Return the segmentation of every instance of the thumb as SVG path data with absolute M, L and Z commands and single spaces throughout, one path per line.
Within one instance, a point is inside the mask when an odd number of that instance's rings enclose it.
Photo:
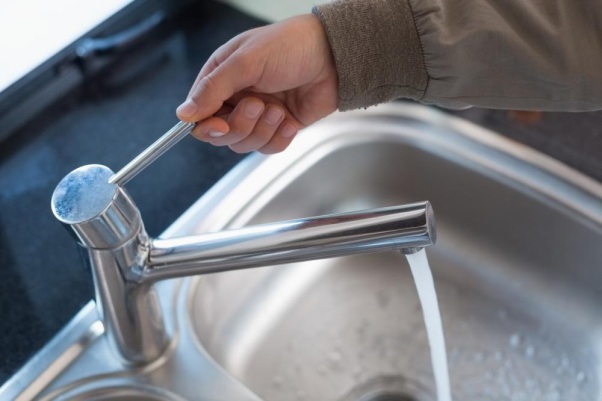
M 223 106 L 224 102 L 240 91 L 254 84 L 252 76 L 244 66 L 246 65 L 239 56 L 233 54 L 222 63 L 200 78 L 195 83 L 188 96 L 187 100 L 177 108 L 176 112 L 178 116 L 182 121 L 195 122 L 203 120 L 211 116 L 219 110 Z

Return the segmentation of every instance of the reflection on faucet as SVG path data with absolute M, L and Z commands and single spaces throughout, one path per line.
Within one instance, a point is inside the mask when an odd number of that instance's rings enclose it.
M 153 284 L 158 281 L 172 278 L 327 258 L 353 254 L 401 249 L 408 253 L 436 243 L 434 214 L 428 202 L 349 213 L 295 220 L 172 239 L 150 239 L 145 231 L 141 216 L 133 201 L 122 187 L 108 182 L 113 172 L 105 166 L 89 165 L 77 169 L 67 175 L 58 185 L 52 197 L 52 209 L 57 219 L 71 228 L 77 239 L 88 251 L 94 279 L 97 305 L 107 331 L 124 361 L 129 364 L 144 364 L 156 360 L 168 346 L 169 338 Z

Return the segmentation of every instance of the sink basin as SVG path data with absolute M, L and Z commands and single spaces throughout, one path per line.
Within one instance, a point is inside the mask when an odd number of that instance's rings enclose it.
M 302 150 L 267 161 L 261 168 L 268 178 L 258 185 L 253 171 L 234 196 L 223 198 L 221 217 L 227 214 L 230 227 L 313 215 L 408 203 L 427 199 L 432 202 L 437 217 L 438 243 L 427 250 L 439 298 L 448 351 L 453 394 L 456 400 L 599 400 L 602 281 L 601 214 L 600 186 L 594 183 L 579 189 L 549 172 L 566 172 L 564 168 L 524 148 L 476 128 L 422 108 L 390 106 L 378 111 L 341 116 L 303 133 L 309 144 Z M 190 285 L 188 306 L 197 338 L 220 365 L 265 400 L 406 400 L 435 400 L 427 339 L 419 302 L 407 261 L 398 253 L 392 252 L 332 259 L 199 277 Z M 235 204 L 239 207 L 233 215 L 225 212 Z
M 396 103 L 361 111 L 337 114 L 305 130 L 285 153 L 268 157 L 253 155 L 244 160 L 169 228 L 162 237 L 187 235 L 274 221 L 430 200 L 437 216 L 438 244 L 427 249 L 441 308 L 454 399 L 463 401 L 504 400 L 583 401 L 602 400 L 602 314 L 602 185 L 540 154 L 472 124 L 423 105 Z M 286 401 L 435 401 L 432 369 L 420 304 L 406 260 L 399 252 L 387 252 L 222 273 L 159 283 L 156 288 L 176 339 L 165 357 L 150 366 L 129 369 L 113 357 L 93 305 L 89 305 L 38 357 L 0 390 L 0 399 L 78 400 L 93 395 L 103 399 L 245 400 Z

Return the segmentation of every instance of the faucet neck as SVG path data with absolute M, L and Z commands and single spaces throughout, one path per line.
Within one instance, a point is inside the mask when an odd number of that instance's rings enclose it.
M 57 219 L 67 226 L 77 239 L 87 250 L 94 280 L 96 303 L 110 340 L 126 364 L 141 364 L 157 359 L 168 346 L 168 337 L 156 293 L 151 283 L 141 283 L 141 273 L 147 263 L 151 242 L 144 228 L 141 216 L 134 202 L 124 188 L 108 182 L 113 172 L 105 166 L 91 165 L 76 169 L 65 177 L 56 188 L 52 198 L 52 209 Z

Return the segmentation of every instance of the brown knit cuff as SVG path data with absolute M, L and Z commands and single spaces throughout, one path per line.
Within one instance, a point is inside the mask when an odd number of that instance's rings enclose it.
M 331 46 L 339 79 L 339 110 L 343 111 L 370 106 L 399 98 L 420 99 L 424 94 L 428 81 L 428 77 L 424 62 L 422 49 L 410 6 L 406 0 L 337 0 L 314 8 L 312 12 L 318 16 L 324 27 Z

